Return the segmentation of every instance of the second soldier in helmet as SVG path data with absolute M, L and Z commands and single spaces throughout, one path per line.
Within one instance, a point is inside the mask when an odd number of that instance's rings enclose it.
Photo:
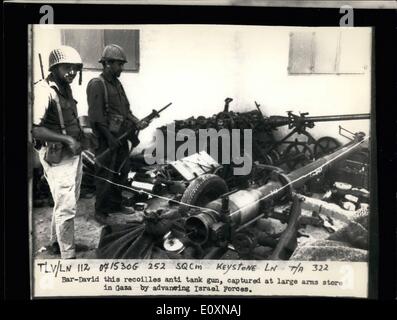
M 120 188 L 106 181 L 106 180 L 121 184 L 126 181 L 129 170 L 128 159 L 130 151 L 127 139 L 119 140 L 118 138 L 133 126 L 138 130 L 145 128 L 148 124 L 145 122 L 141 122 L 132 114 L 129 102 L 122 85 L 118 78 L 123 71 L 124 64 L 128 62 L 124 51 L 120 46 L 113 44 L 106 46 L 99 62 L 102 63 L 103 70 L 99 77 L 93 79 L 89 82 L 87 87 L 88 113 L 93 130 L 98 139 L 98 146 L 95 152 L 96 156 L 100 154 L 109 148 L 113 151 L 101 159 L 101 165 L 96 167 L 96 175 L 107 180 L 96 179 L 96 191 L 95 218 L 100 222 L 104 223 L 109 213 L 121 212 L 126 213 L 131 213 L 134 211 L 122 206 L 122 196 Z M 136 146 L 139 142 L 138 137 L 133 135 L 128 136 L 132 146 Z

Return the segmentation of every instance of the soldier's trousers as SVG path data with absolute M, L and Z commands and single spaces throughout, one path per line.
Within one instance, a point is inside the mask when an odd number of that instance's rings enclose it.
M 100 160 L 102 166 L 96 166 L 96 175 L 107 180 L 95 178 L 96 198 L 95 209 L 97 213 L 107 213 L 120 211 L 122 199 L 122 188 L 111 183 L 109 181 L 122 185 L 126 183 L 129 170 L 129 152 L 128 143 L 124 142 L 120 147 L 112 151 L 106 156 Z M 96 157 L 108 148 L 106 143 L 100 140 L 99 146 L 95 151 Z M 111 171 L 120 172 L 118 174 Z
M 82 160 L 81 155 L 75 156 L 64 157 L 60 163 L 49 165 L 44 159 L 46 147 L 42 147 L 39 152 L 39 158 L 44 170 L 44 174 L 48 182 L 54 202 L 53 212 L 51 226 L 51 243 L 58 242 L 60 249 L 62 259 L 66 259 L 75 258 L 74 220 L 76 213 L 78 199 L 79 199 L 82 174 Z

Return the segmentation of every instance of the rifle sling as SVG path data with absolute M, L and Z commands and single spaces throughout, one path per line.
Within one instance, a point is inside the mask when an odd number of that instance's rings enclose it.
M 99 79 L 100 79 L 103 85 L 104 89 L 104 93 L 105 107 L 105 111 L 107 115 L 109 112 L 109 102 L 107 86 L 106 85 L 105 80 L 102 75 L 99 75 Z
M 64 120 L 62 110 L 60 103 L 58 94 L 57 90 L 53 88 L 54 92 L 55 90 L 54 100 L 56 104 L 59 117 L 60 123 L 61 131 L 63 135 L 67 135 L 65 124 L 64 125 Z

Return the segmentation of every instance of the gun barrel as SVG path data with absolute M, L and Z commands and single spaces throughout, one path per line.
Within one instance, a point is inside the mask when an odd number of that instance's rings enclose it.
M 169 107 L 172 103 L 168 103 L 168 104 L 156 112 L 159 113 L 160 113 Z
M 305 119 L 306 121 L 315 122 L 321 122 L 338 121 L 357 120 L 370 119 L 370 115 L 369 113 L 366 113 L 362 114 L 356 114 L 336 115 L 320 116 L 306 117 Z
M 299 118 L 299 116 L 296 121 L 309 123 L 314 122 L 325 122 L 340 121 L 355 120 L 359 120 L 370 119 L 370 113 L 365 113 L 363 114 L 357 114 L 335 115 L 323 116 L 303 117 Z M 291 119 L 290 117 L 280 116 L 271 116 L 267 118 L 264 118 L 264 122 L 274 128 L 284 126 L 289 124 L 294 123 L 295 119 Z

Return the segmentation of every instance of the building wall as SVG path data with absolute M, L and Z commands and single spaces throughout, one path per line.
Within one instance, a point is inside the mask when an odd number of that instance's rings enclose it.
M 296 112 L 309 112 L 309 116 L 359 113 L 366 113 L 370 111 L 371 95 L 371 67 L 370 62 L 371 28 L 356 28 L 355 44 L 360 50 L 360 57 L 367 66 L 364 74 L 344 75 L 288 75 L 289 33 L 303 28 L 240 26 L 146 25 L 148 26 L 128 26 L 140 30 L 140 69 L 138 73 L 124 72 L 120 77 L 131 103 L 133 113 L 140 118 L 146 115 L 154 108 L 158 109 L 170 102 L 174 104 L 163 113 L 160 119 L 156 119 L 149 128 L 142 132 L 140 137 L 143 145 L 151 140 L 154 128 L 178 119 L 185 119 L 191 116 L 210 116 L 222 110 L 226 96 L 234 99 L 230 105 L 232 111 L 247 111 L 255 108 L 254 100 L 260 104 L 265 115 L 285 115 L 288 110 Z M 34 81 L 41 78 L 37 55 L 41 52 L 46 71 L 48 52 L 62 42 L 59 27 L 48 25 L 39 25 L 34 27 Z M 351 131 L 361 131 L 369 133 L 369 120 L 341 122 L 319 123 L 310 131 L 314 137 L 333 136 L 345 144 L 346 140 L 338 135 L 338 125 L 342 125 Z M 72 86 L 82 114 L 86 113 L 87 107 L 85 89 L 89 80 L 98 75 L 100 71 L 84 71 L 82 86 L 78 86 L 77 81 Z M 278 133 L 283 134 L 288 129 L 282 128 Z

